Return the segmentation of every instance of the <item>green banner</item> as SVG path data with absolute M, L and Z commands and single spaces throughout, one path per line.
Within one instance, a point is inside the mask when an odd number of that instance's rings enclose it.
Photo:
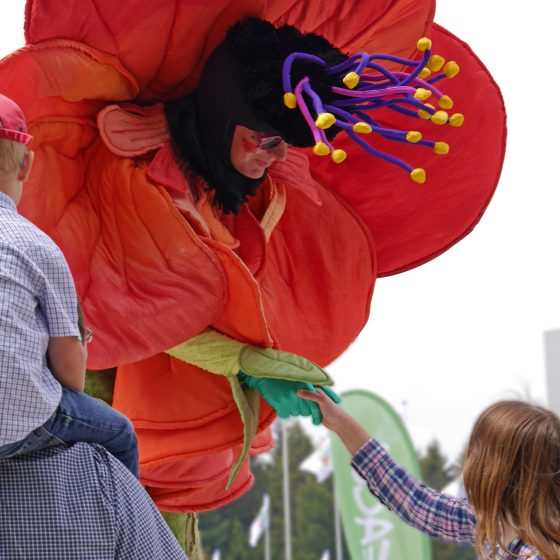
M 376 499 L 369 491 L 365 482 L 350 466 L 350 455 L 336 436 L 331 434 L 333 458 L 335 490 L 346 540 L 351 556 L 351 560 L 432 560 L 431 547 L 428 537 L 403 522 Z M 400 418 L 391 406 L 381 398 L 365 391 L 356 390 L 342 394 L 342 407 L 359 422 L 382 444 L 387 448 L 393 458 L 413 475 L 420 477 L 420 469 L 417 457 L 410 438 Z

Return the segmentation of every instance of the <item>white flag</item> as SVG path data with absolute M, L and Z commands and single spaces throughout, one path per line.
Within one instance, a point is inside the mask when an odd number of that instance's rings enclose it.
M 320 559 L 321 560 L 330 560 L 330 550 L 326 549 L 323 553 Z
M 268 528 L 269 522 L 269 498 L 268 494 L 263 494 L 263 500 L 261 509 L 256 517 L 251 524 L 249 531 L 249 543 L 251 547 L 255 547 L 257 544 L 263 532 Z
M 320 484 L 329 477 L 333 469 L 332 458 L 329 439 L 327 437 L 320 446 L 300 464 L 299 469 L 313 473 Z
M 211 560 L 221 560 L 221 554 L 220 549 L 215 549 L 212 555 L 212 556 Z

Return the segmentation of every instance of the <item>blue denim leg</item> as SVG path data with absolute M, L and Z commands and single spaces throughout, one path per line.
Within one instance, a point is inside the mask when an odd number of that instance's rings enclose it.
M 72 443 L 80 441 L 99 444 L 104 447 L 117 458 L 137 477 L 139 475 L 137 438 L 132 424 L 128 418 L 105 403 L 81 392 L 63 387 L 62 399 L 56 412 L 44 426 L 46 430 L 66 443 Z
M 50 433 L 42 426 L 40 426 L 23 439 L 17 442 L 5 445 L 0 447 L 0 459 L 7 459 L 56 446 L 65 444 L 61 439 Z

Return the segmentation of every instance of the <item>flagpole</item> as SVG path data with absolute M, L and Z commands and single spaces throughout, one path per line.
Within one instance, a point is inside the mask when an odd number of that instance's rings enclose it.
M 292 560 L 291 531 L 290 506 L 289 468 L 288 445 L 288 435 L 286 425 L 286 421 L 281 421 L 282 449 L 283 473 L 283 500 L 284 512 L 285 556 L 285 560 Z
M 343 560 L 342 551 L 341 529 L 340 514 L 338 500 L 334 480 L 334 472 L 333 474 L 333 486 L 333 502 L 334 514 L 335 536 L 335 542 L 336 560 Z
M 265 529 L 265 537 L 264 541 L 265 553 L 265 560 L 271 560 L 270 535 L 270 505 L 269 505 L 266 522 Z

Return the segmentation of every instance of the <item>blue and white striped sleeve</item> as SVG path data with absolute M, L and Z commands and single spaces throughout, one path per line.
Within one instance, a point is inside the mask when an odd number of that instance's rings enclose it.
M 60 249 L 53 244 L 53 248 L 41 247 L 36 256 L 35 263 L 41 271 L 42 280 L 38 295 L 40 306 L 47 322 L 49 337 L 79 336 L 77 308 L 77 296 L 73 278 L 68 265 Z

